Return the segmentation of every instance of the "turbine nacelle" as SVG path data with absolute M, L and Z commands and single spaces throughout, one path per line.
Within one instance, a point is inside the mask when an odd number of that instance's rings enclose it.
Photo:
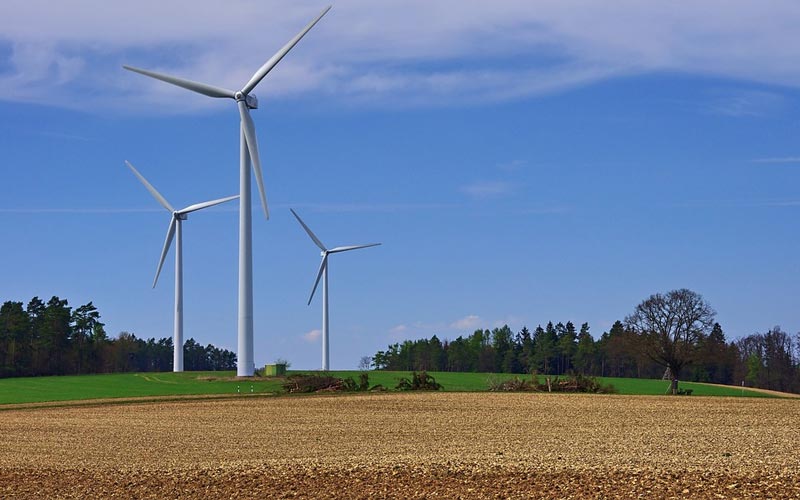
M 173 213 L 173 217 L 179 220 L 187 220 L 188 218 L 188 214 L 179 212 L 180 211 L 176 211 L 174 212 Z
M 234 93 L 234 99 L 238 102 L 243 100 L 249 109 L 258 109 L 258 100 L 256 95 L 252 94 L 245 94 L 241 91 Z

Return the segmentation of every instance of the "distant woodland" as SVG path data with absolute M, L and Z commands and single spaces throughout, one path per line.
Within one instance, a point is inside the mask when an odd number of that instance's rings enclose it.
M 153 339 L 142 339 L 129 332 L 121 332 L 114 339 L 107 336 L 98 310 L 91 302 L 73 309 L 67 300 L 54 296 L 46 303 L 36 296 L 25 305 L 21 302 L 7 301 L 0 306 L 0 377 L 127 372 L 171 371 L 173 362 L 173 342 L 171 338 Z M 184 366 L 185 370 L 231 370 L 236 368 L 236 355 L 230 351 L 217 348 L 212 345 L 202 346 L 193 339 L 185 341 Z
M 467 372 L 532 373 L 558 375 L 573 372 L 593 376 L 648 378 L 660 378 L 665 374 L 666 368 L 647 356 L 641 347 L 642 339 L 618 321 L 596 341 L 589 333 L 589 325 L 585 322 L 578 331 L 570 321 L 537 327 L 532 333 L 525 327 L 515 334 L 508 326 L 491 330 L 476 329 L 470 336 L 460 336 L 453 340 L 441 340 L 435 335 L 428 339 L 410 340 L 388 346 L 387 350 L 377 352 L 372 358 L 372 367 L 384 370 L 417 370 Z M 721 326 L 717 323 L 711 333 L 698 343 L 695 355 L 682 372 L 682 380 L 739 385 L 743 380 L 747 386 L 800 393 L 799 335 L 794 340 L 777 326 L 763 333 L 755 333 L 734 342 L 727 342 Z
M 548 323 L 531 331 L 526 327 L 515 333 L 507 326 L 491 329 L 478 329 L 468 336 L 460 336 L 453 340 L 441 340 L 438 336 L 396 343 L 372 356 L 372 368 L 384 370 L 415 370 L 469 372 L 531 373 L 558 375 L 573 373 L 594 376 L 646 378 L 678 377 L 682 380 L 737 385 L 800 393 L 800 333 L 793 338 L 778 327 L 729 342 L 720 324 L 712 321 L 714 312 L 709 308 L 697 314 L 698 321 L 679 331 L 667 331 L 686 316 L 684 309 L 695 311 L 706 305 L 699 296 L 687 290 L 678 290 L 665 295 L 658 294 L 643 302 L 631 316 L 614 324 L 596 340 L 590 333 L 589 323 L 583 323 L 579 329 L 571 322 Z M 677 310 L 666 307 L 669 303 L 671 293 L 679 300 Z M 657 323 L 642 326 L 640 315 Z M 699 299 L 686 308 L 687 298 Z M 660 335 L 658 326 L 667 329 Z M 667 374 L 668 365 L 674 368 Z M 675 365 L 674 357 L 680 358 Z

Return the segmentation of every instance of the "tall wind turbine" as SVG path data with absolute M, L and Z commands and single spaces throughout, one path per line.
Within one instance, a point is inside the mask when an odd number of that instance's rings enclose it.
M 173 346 L 174 348 L 173 367 L 173 372 L 183 372 L 183 364 L 184 345 L 183 336 L 183 289 L 182 248 L 182 222 L 187 219 L 189 213 L 216 205 L 238 198 L 237 195 L 191 205 L 177 211 L 167 201 L 128 161 L 124 162 L 153 196 L 165 209 L 171 213 L 171 219 L 153 283 L 153 288 L 155 288 L 164 262 L 174 237 L 176 241 L 175 262 L 175 304 Z
M 264 213 L 268 220 L 269 215 L 254 124 L 250 114 L 250 109 L 257 109 L 258 101 L 255 95 L 251 93 L 258 84 L 329 10 L 332 6 L 328 6 L 302 30 L 257 70 L 241 90 L 236 91 L 128 66 L 122 66 L 126 69 L 214 98 L 229 98 L 235 100 L 241 117 L 240 134 L 240 207 L 239 230 L 239 285 L 237 369 L 237 376 L 253 376 L 255 369 L 253 355 L 252 236 L 250 165 L 252 163 Z
M 323 316 L 322 339 L 322 370 L 329 371 L 329 326 L 328 303 L 328 258 L 329 254 L 337 253 L 380 245 L 380 243 L 375 243 L 363 245 L 347 246 L 337 247 L 329 250 L 324 245 L 298 215 L 293 209 L 289 209 L 316 245 L 320 248 L 322 259 L 308 302 L 310 304 L 321 278 L 323 282 Z

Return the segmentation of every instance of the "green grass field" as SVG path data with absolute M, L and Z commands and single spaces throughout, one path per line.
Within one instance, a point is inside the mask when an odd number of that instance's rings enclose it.
M 243 393 L 255 392 L 262 393 L 272 393 L 280 390 L 281 384 L 279 380 L 271 379 L 235 380 L 235 372 L 188 372 L 178 373 L 166 372 L 164 373 L 132 373 L 72 376 L 15 378 L 0 379 L 0 404 L 115 398 L 184 395 L 217 395 Z
M 0 405 L 11 404 L 95 399 L 192 395 L 233 395 L 239 393 L 275 393 L 281 390 L 281 380 L 269 378 L 246 380 L 236 380 L 234 372 L 191 372 L 169 373 L 134 373 L 76 376 L 15 378 L 0 379 Z M 486 391 L 491 380 L 503 380 L 520 375 L 503 374 L 430 372 L 446 391 Z M 601 382 L 614 385 L 620 394 L 631 395 L 663 395 L 667 389 L 668 381 L 659 380 L 612 378 L 600 378 Z M 765 394 L 735 387 L 722 387 L 686 382 L 681 382 L 681 388 L 692 389 L 694 395 L 719 396 L 770 397 Z M 410 377 L 411 372 L 395 372 L 373 371 L 369 373 L 371 385 L 379 384 L 390 389 L 394 388 L 401 377 Z M 333 371 L 332 375 L 339 377 L 352 377 L 357 380 L 360 371 Z

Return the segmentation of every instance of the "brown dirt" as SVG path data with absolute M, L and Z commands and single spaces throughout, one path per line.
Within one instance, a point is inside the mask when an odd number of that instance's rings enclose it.
M 796 400 L 748 398 L 685 398 L 532 394 L 430 393 L 230 399 L 0 411 L 0 498 L 383 498 L 597 498 L 601 497 L 694 498 L 800 497 L 800 406 Z

